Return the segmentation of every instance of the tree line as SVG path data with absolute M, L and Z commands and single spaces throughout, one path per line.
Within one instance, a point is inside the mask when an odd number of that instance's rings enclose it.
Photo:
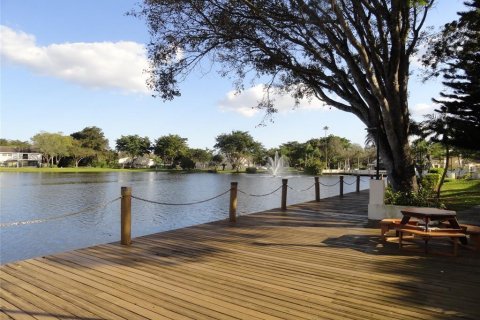
M 274 157 L 275 151 L 287 158 L 290 166 L 299 169 L 307 169 L 314 173 L 318 173 L 325 168 L 337 169 L 364 168 L 375 158 L 375 147 L 369 143 L 365 148 L 344 138 L 333 135 L 320 138 L 313 138 L 305 142 L 292 141 L 284 143 L 276 148 L 266 149 L 261 142 L 257 141 L 246 131 L 235 131 L 218 135 L 213 149 L 189 148 L 188 139 L 175 134 L 162 136 L 152 141 L 149 137 L 142 137 L 138 135 L 123 135 L 115 141 L 115 150 L 110 150 L 109 141 L 105 137 L 102 129 L 92 126 L 66 136 L 61 133 L 41 132 L 31 137 L 31 142 L 15 140 L 0 139 L 0 145 L 9 146 L 14 146 L 20 149 L 34 149 L 43 154 L 43 165 L 64 167 L 68 166 L 119 167 L 141 167 L 153 162 L 156 167 L 191 169 L 198 168 L 220 167 L 224 169 L 228 165 L 231 169 L 236 170 L 251 166 L 265 166 L 269 157 Z M 123 158 L 123 163 L 118 162 Z

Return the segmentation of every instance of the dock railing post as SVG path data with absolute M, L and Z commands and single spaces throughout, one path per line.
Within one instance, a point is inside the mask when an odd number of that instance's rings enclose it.
M 319 202 L 320 200 L 320 188 L 319 177 L 314 177 L 315 181 L 315 201 Z
M 281 205 L 281 209 L 282 211 L 286 211 L 287 209 L 287 195 L 288 179 L 282 179 L 282 192 Z
M 131 243 L 131 199 L 132 191 L 131 187 L 121 187 L 121 244 L 129 246 Z
M 356 192 L 359 193 L 360 191 L 360 175 L 357 174 L 356 179 Z
M 340 197 L 343 197 L 344 185 L 344 176 L 340 176 L 340 183 L 339 181 L 340 189 Z
M 230 222 L 236 222 L 237 216 L 236 211 L 237 213 L 237 192 L 238 182 L 231 182 L 230 197 L 229 219 Z

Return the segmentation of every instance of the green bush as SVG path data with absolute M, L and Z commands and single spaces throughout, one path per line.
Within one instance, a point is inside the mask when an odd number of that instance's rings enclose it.
M 195 163 L 192 159 L 185 157 L 183 157 L 180 161 L 180 167 L 184 170 L 190 170 L 195 169 Z
M 323 162 L 317 159 L 308 159 L 305 164 L 304 168 L 304 172 L 307 174 L 313 175 L 317 175 L 321 174 L 324 166 Z
M 421 185 L 424 189 L 431 190 L 433 191 L 437 189 L 438 185 L 440 182 L 441 178 L 441 174 L 435 173 L 429 173 L 425 175 L 424 175 L 421 180 Z
M 428 173 L 439 174 L 441 176 L 442 176 L 445 170 L 444 168 L 433 168 L 429 169 Z
M 385 204 L 398 205 L 408 206 L 429 207 L 437 207 L 439 208 L 444 206 L 434 196 L 433 190 L 422 187 L 419 188 L 418 192 L 409 191 L 407 192 L 394 192 L 389 186 L 385 192 L 385 198 L 384 200 Z
M 246 173 L 253 174 L 257 173 L 257 168 L 255 167 L 247 167 L 246 169 Z

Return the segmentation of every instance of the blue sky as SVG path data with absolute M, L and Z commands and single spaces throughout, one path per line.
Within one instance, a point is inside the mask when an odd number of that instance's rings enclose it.
M 288 97 L 276 98 L 282 111 L 273 118 L 275 122 L 263 127 L 258 126 L 263 117 L 263 112 L 253 113 L 251 108 L 261 93 L 260 87 L 248 88 L 242 95 L 234 95 L 232 83 L 214 72 L 206 73 L 199 70 L 181 84 L 182 96 L 168 103 L 150 96 L 144 85 L 145 75 L 141 72 L 146 65 L 144 46 L 150 39 L 144 22 L 124 14 L 136 6 L 137 0 L 66 1 L 62 0 L 1 0 L 0 5 L 1 34 L 0 133 L 1 138 L 27 140 L 40 131 L 72 133 L 89 126 L 96 126 L 102 129 L 114 148 L 116 139 L 123 135 L 136 134 L 154 139 L 167 134 L 177 134 L 188 139 L 191 148 L 213 148 L 216 136 L 236 130 L 246 131 L 270 149 L 288 141 L 303 142 L 311 138 L 324 136 L 323 126 L 329 126 L 328 134 L 340 135 L 362 145 L 365 139 L 365 126 L 353 115 L 323 106 L 318 102 L 304 103 L 300 109 L 291 110 L 292 99 Z M 421 83 L 416 77 L 411 77 L 409 103 L 412 114 L 418 118 L 432 109 L 431 98 L 437 96 L 442 87 L 438 82 Z M 427 25 L 438 26 L 457 18 L 456 12 L 463 9 L 462 0 L 439 0 L 429 17 Z

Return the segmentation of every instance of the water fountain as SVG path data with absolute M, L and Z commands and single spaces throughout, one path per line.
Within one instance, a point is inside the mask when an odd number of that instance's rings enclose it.
M 270 157 L 267 158 L 267 168 L 268 172 L 274 176 L 279 176 L 283 172 L 286 167 L 288 167 L 288 163 L 285 157 L 281 156 L 280 157 L 277 151 L 276 151 L 273 159 Z

